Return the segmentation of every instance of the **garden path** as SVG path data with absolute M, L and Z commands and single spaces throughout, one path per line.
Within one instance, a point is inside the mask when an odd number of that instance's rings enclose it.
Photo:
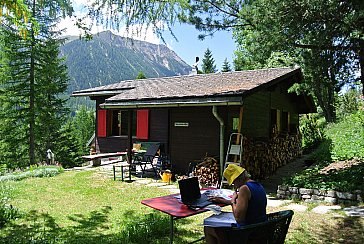
M 341 206 L 337 205 L 318 204 L 315 208 L 310 209 L 306 203 L 299 204 L 294 202 L 290 200 L 284 200 L 275 198 L 276 193 L 278 185 L 282 184 L 282 180 L 284 177 L 288 177 L 296 173 L 301 171 L 307 167 L 305 161 L 308 157 L 308 155 L 303 155 L 303 156 L 277 169 L 277 171 L 271 176 L 261 182 L 266 190 L 267 194 L 267 207 L 281 207 L 285 209 L 291 209 L 298 212 L 312 211 L 318 214 L 325 214 L 331 211 L 336 210 L 342 210 L 349 216 L 355 216 L 364 217 L 364 206 L 354 206 L 343 208 Z M 168 184 L 152 178 L 143 178 L 133 177 L 133 183 L 140 184 L 152 187 L 157 187 L 169 190 L 172 193 L 180 193 L 176 183 Z M 79 170 L 97 170 L 101 174 L 109 178 L 113 178 L 112 164 L 103 164 L 99 167 L 94 167 L 90 166 L 79 168 Z

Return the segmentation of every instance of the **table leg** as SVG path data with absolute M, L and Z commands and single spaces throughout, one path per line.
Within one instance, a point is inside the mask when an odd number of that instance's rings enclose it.
M 116 173 L 115 170 L 116 172 L 115 166 L 114 164 L 113 167 L 113 172 L 114 182 L 116 179 Z
M 121 168 L 121 173 L 122 181 L 124 181 L 124 166 L 120 166 Z
M 171 227 L 170 232 L 170 244 L 173 244 L 173 240 L 174 230 L 174 220 L 173 216 L 171 216 L 171 220 L 170 229 Z

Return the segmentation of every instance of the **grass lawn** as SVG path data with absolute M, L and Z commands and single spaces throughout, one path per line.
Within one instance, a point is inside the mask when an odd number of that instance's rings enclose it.
M 0 243 L 169 243 L 169 217 L 165 214 L 155 211 L 139 203 L 142 199 L 170 194 L 169 191 L 136 183 L 131 183 L 115 181 L 111 177 L 96 171 L 78 171 L 66 172 L 51 178 L 31 178 L 20 181 L 7 183 L 13 190 L 13 199 L 11 203 L 20 210 L 21 216 L 0 229 Z M 340 211 L 327 214 L 316 214 L 310 211 L 302 212 L 296 211 L 286 239 L 287 243 L 364 243 L 364 218 L 348 218 Z M 211 215 L 211 211 L 174 222 L 176 228 L 175 243 L 187 243 L 202 236 L 203 230 L 201 224 L 204 217 Z M 284 207 L 268 208 L 268 212 L 278 211 Z

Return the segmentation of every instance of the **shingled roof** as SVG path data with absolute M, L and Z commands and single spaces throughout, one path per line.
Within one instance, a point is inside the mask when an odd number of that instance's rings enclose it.
M 73 96 L 109 96 L 101 106 L 104 107 L 114 107 L 147 106 L 159 104 L 161 106 L 166 106 L 182 102 L 185 103 L 218 103 L 222 102 L 241 103 L 243 95 L 248 92 L 251 92 L 265 88 L 275 84 L 289 77 L 301 77 L 301 72 L 299 68 L 274 68 L 270 69 L 266 69 L 217 73 L 155 78 L 136 80 L 128 80 L 113 84 L 73 92 Z

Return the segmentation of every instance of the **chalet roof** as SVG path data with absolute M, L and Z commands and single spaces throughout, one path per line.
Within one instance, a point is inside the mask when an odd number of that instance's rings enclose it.
M 88 96 L 92 97 L 99 96 L 105 96 L 109 97 L 101 107 L 118 107 L 167 106 L 172 106 L 177 104 L 216 104 L 220 103 L 241 104 L 243 96 L 256 91 L 273 85 L 287 78 L 291 78 L 293 84 L 301 79 L 301 72 L 300 68 L 273 68 L 266 69 L 205 74 L 179 76 L 155 78 L 136 80 L 128 80 L 113 84 L 73 92 L 73 96 Z

